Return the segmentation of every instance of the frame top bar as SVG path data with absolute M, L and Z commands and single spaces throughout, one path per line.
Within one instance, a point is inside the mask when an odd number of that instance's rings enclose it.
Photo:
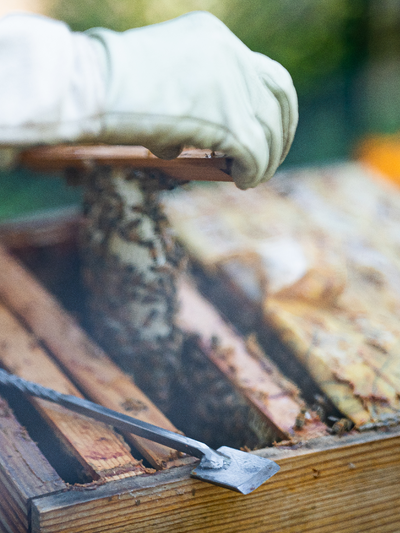
M 58 145 L 32 148 L 22 152 L 19 158 L 19 164 L 34 171 L 49 172 L 63 171 L 68 169 L 89 170 L 95 165 L 110 165 L 115 167 L 146 168 L 160 169 L 170 176 L 182 181 L 233 181 L 230 174 L 232 159 L 219 152 L 213 152 L 209 150 L 191 149 L 184 149 L 177 158 L 170 160 L 161 159 L 152 154 L 149 150 L 141 146 L 83 145 Z

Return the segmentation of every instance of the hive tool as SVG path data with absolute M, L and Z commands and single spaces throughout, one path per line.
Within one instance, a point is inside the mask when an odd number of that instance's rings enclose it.
M 280 468 L 274 461 L 264 458 L 226 446 L 213 450 L 205 444 L 180 434 L 164 429 L 99 405 L 87 400 L 70 395 L 63 394 L 29 381 L 25 380 L 0 369 L 0 384 L 8 388 L 56 403 L 76 412 L 90 417 L 119 429 L 156 442 L 200 459 L 199 463 L 191 473 L 192 477 L 245 494 L 249 494 L 276 473 Z

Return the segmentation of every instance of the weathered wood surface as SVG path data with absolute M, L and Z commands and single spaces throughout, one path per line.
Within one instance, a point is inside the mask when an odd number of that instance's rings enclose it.
M 0 246 L 0 298 L 4 300 L 9 308 L 29 325 L 37 339 L 41 341 L 90 399 L 100 404 L 150 423 L 175 431 L 177 430 L 171 423 L 132 382 L 83 331 L 71 316 L 66 313 L 55 299 L 27 272 L 25 268 Z M 130 435 L 126 436 L 144 456 L 157 468 L 166 468 L 187 462 L 187 458 L 180 458 L 177 452 L 153 442 Z
M 32 397 L 31 402 L 66 448 L 66 452 L 75 457 L 81 464 L 86 474 L 95 480 L 109 480 L 143 474 L 146 470 L 141 463 L 132 456 L 126 443 L 106 425 L 92 420 L 55 404 Z M 40 346 L 34 336 L 28 332 L 24 328 L 5 306 L 0 303 L 0 365 L 17 376 L 24 378 L 62 393 L 82 397 L 79 391 L 64 375 Z
M 51 172 L 69 169 L 90 170 L 94 164 L 108 165 L 113 167 L 146 168 L 156 168 L 161 170 L 166 174 L 176 179 L 186 181 L 196 180 L 205 181 L 232 181 L 230 174 L 231 161 L 221 153 L 213 153 L 209 150 L 185 149 L 177 158 L 170 160 L 160 159 L 153 155 L 148 149 L 138 146 L 110 146 L 104 145 L 82 146 L 67 146 L 43 147 L 30 149 L 22 153 L 19 160 L 20 164 L 33 170 L 45 172 Z
M 193 283 L 181 283 L 180 306 L 177 317 L 178 324 L 187 333 L 198 335 L 204 348 L 204 355 L 208 356 L 212 362 L 232 383 L 237 389 L 257 410 L 261 412 L 266 421 L 274 430 L 275 435 L 272 439 L 293 437 L 306 439 L 325 433 L 325 425 L 314 418 L 306 423 L 300 430 L 293 431 L 297 417 L 304 406 L 296 387 L 283 376 L 268 357 L 257 357 L 257 348 L 254 342 L 247 342 L 223 321 L 222 317 L 216 311 L 200 294 L 194 287 Z M 67 235 L 68 240 L 75 240 L 79 222 L 77 213 L 75 218 L 68 219 L 64 224 L 70 224 L 73 229 L 71 233 Z M 216 351 L 212 345 L 212 340 L 214 336 L 218 337 L 219 346 Z M 63 228 L 63 212 L 60 221 L 54 221 L 56 227 Z M 40 225 L 44 230 L 50 225 L 51 221 L 43 221 Z M 29 235 L 24 235 L 23 242 L 31 240 Z M 13 238 L 9 236 L 7 242 L 11 242 Z M 224 358 L 217 355 L 224 353 Z M 119 406 L 114 403 L 114 409 Z
M 182 329 L 197 336 L 209 359 L 258 412 L 266 423 L 273 428 L 276 438 L 305 440 L 327 434 L 327 426 L 309 412 L 307 418 L 301 419 L 305 405 L 296 386 L 285 377 L 265 354 L 260 349 L 254 339 L 248 339 L 247 343 L 221 316 L 215 308 L 202 296 L 189 279 L 181 279 L 179 283 L 179 293 L 180 309 L 177 315 L 177 322 Z
M 400 520 L 399 512 L 400 496 L 400 433 L 398 428 L 383 432 L 370 432 L 360 435 L 354 433 L 343 438 L 323 437 L 296 450 L 268 449 L 257 452 L 272 458 L 281 465 L 281 471 L 251 495 L 244 497 L 189 478 L 190 467 L 166 470 L 151 476 L 142 476 L 109 483 L 91 490 L 82 489 L 36 497 L 33 491 L 32 532 L 60 533 L 64 531 L 94 533 L 98 532 L 119 533 L 123 531 L 148 532 L 184 532 L 188 531 L 278 533 L 320 532 L 325 533 L 356 533 L 367 531 L 382 533 L 398 533 Z M 14 502 L 0 500 L 0 520 L 9 514 Z M 1 460 L 3 449 L 0 442 L 0 476 L 3 475 Z M 24 531 L 21 521 L 18 528 L 9 531 Z M 60 490 L 49 486 L 49 492 Z
M 4 399 L 0 398 L 0 531 L 27 533 L 29 526 L 29 511 L 31 498 L 66 489 L 65 484 L 41 453 L 26 431 L 17 421 L 7 403 Z
M 33 500 L 33 533 L 56 533 L 66 531 L 73 533 L 119 532 L 126 531 L 164 533 L 169 532 L 180 533 L 204 531 L 212 533 L 283 533 L 356 533 L 367 531 L 378 533 L 394 533 L 399 531 L 400 515 L 400 436 L 398 430 L 389 434 L 375 433 L 345 437 L 317 439 L 317 445 L 309 444 L 307 448 L 289 451 L 279 449 L 260 453 L 270 456 L 281 465 L 281 470 L 252 494 L 244 496 L 189 478 L 189 469 L 185 467 L 160 473 L 148 478 L 140 477 L 97 488 L 96 491 L 60 494 Z
M 398 251 L 399 235 L 400 191 L 388 183 L 376 179 L 362 165 L 346 164 L 329 168 L 309 169 L 291 173 L 245 194 L 230 184 L 219 184 L 211 188 L 199 187 L 190 191 L 179 191 L 166 201 L 166 212 L 181 241 L 194 259 L 215 282 L 212 292 L 218 293 L 222 280 L 228 280 L 224 304 L 240 325 L 247 314 L 251 317 L 250 326 L 261 334 L 274 332 L 287 354 L 288 368 L 291 360 L 307 371 L 314 381 L 337 408 L 358 427 L 366 429 L 376 426 L 399 423 L 400 401 L 400 330 L 397 318 L 400 312 L 400 264 Z M 247 308 L 233 304 L 232 294 Z M 273 353 L 273 346 L 270 342 L 265 348 Z

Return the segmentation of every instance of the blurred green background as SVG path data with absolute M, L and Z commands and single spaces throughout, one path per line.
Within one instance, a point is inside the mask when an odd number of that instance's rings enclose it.
M 75 30 L 81 31 L 94 26 L 104 26 L 120 31 L 169 19 L 194 10 L 206 10 L 212 12 L 227 24 L 230 29 L 252 49 L 266 54 L 282 63 L 291 73 L 299 95 L 300 119 L 295 141 L 283 166 L 290 167 L 350 158 L 359 139 L 371 133 L 390 133 L 400 130 L 400 0 L 124 0 L 43 0 L 43 13 L 64 20 Z M 79 191 L 67 189 L 62 180 L 48 180 L 41 177 L 33 178 L 21 170 L 18 174 L 0 176 L 0 219 L 45 208 L 73 203 L 79 200 Z

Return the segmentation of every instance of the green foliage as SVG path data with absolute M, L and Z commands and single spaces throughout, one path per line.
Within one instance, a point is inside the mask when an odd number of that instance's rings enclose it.
M 300 93 L 308 90 L 316 84 L 342 67 L 349 52 L 349 28 L 362 14 L 363 0 L 182 0 L 54 0 L 51 15 L 66 21 L 75 30 L 84 30 L 90 27 L 102 26 L 121 31 L 133 27 L 137 27 L 166 20 L 194 10 L 206 10 L 212 12 L 227 24 L 236 35 L 252 49 L 266 54 L 282 63 L 290 72 Z
M 191 11 L 206 10 L 220 15 L 225 0 L 123 0 L 53 0 L 49 7 L 49 14 L 67 22 L 75 31 L 82 31 L 92 27 L 97 27 L 101 26 L 120 31 L 155 23 L 170 19 Z
M 29 214 L 46 209 L 63 207 L 79 203 L 81 199 L 81 191 L 77 188 L 69 187 L 61 177 L 46 177 L 35 174 L 26 170 L 20 170 L 12 172 L 0 172 L 0 221 L 5 219 Z
M 225 17 L 225 22 L 239 38 L 252 49 L 263 53 L 282 63 L 290 72 L 299 91 L 303 92 L 318 82 L 338 71 L 343 65 L 349 52 L 349 28 L 362 15 L 362 3 L 358 0 L 280 0 L 261 0 L 246 2 L 239 0 L 230 0 L 230 8 Z
M 95 27 L 106 27 L 114 30 L 121 31 L 134 27 L 145 25 L 147 23 L 145 17 L 145 0 L 67 0 L 56 0 L 50 3 L 49 14 L 54 17 L 63 20 L 68 23 L 73 30 L 80 31 Z

